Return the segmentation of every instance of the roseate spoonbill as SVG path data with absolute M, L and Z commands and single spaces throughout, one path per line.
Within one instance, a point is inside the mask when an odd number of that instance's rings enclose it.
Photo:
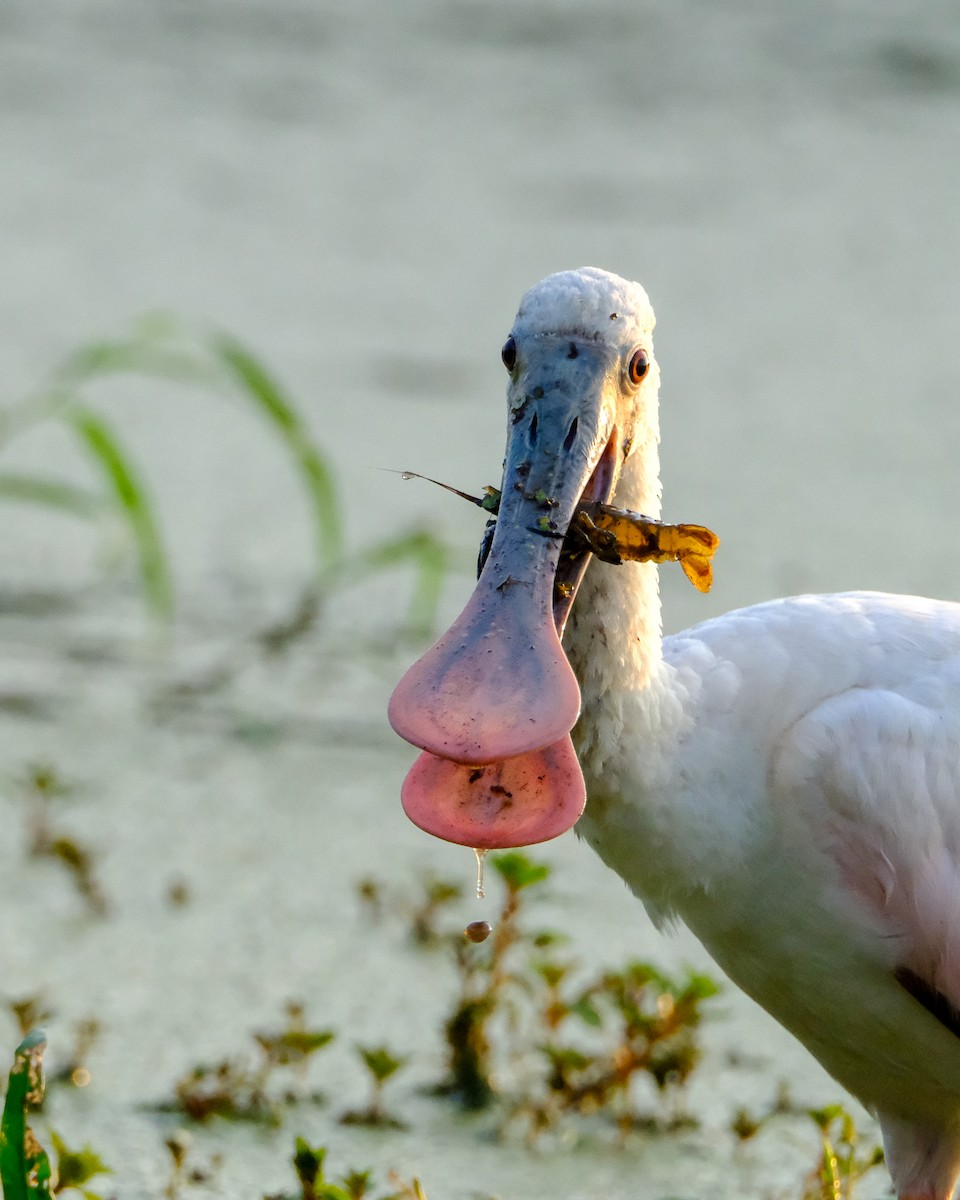
M 554 836 L 579 819 L 578 831 L 641 898 L 656 924 L 681 917 L 731 978 L 791 1031 L 880 1120 L 888 1164 L 901 1200 L 949 1200 L 960 1176 L 960 604 L 874 593 L 795 597 L 734 612 L 663 639 L 656 565 L 607 566 L 564 538 L 579 502 L 600 500 L 658 516 L 658 370 L 652 347 L 653 312 L 642 287 L 592 267 L 549 276 L 526 294 L 502 354 L 508 373 L 508 438 L 500 509 L 492 544 L 473 597 L 452 629 L 403 677 L 390 703 L 395 730 L 424 751 L 404 784 L 403 802 L 412 820 L 439 836 L 471 846 L 524 845 Z

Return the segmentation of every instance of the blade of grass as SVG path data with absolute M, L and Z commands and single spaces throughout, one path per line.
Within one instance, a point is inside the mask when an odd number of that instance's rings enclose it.
M 155 615 L 165 623 L 171 618 L 173 609 L 173 590 L 165 552 L 149 499 L 132 465 L 109 426 L 103 419 L 81 407 L 73 407 L 64 414 L 64 418 L 74 429 L 99 466 L 132 533 L 137 551 L 141 582 L 145 596 Z
M 5 1200 L 35 1200 L 50 1196 L 51 1167 L 47 1156 L 26 1121 L 26 1108 L 40 1104 L 43 1094 L 42 1056 L 46 1046 L 46 1038 L 42 1031 L 34 1030 L 17 1047 L 9 1077 L 6 1099 L 0 1124 L 0 1182 Z
M 180 381 L 199 382 L 214 386 L 217 382 L 217 370 L 208 360 L 203 348 L 198 346 L 183 323 L 170 312 L 154 311 L 142 315 L 134 322 L 129 335 L 114 338 L 93 340 L 82 344 L 69 353 L 54 373 L 54 379 L 60 386 L 74 388 L 96 378 L 117 373 L 133 373 Z
M 40 504 L 67 512 L 80 517 L 89 518 L 101 515 L 108 504 L 102 495 L 72 485 L 18 473 L 2 473 L 0 477 L 0 500 Z
M 146 322 L 129 338 L 88 342 L 73 350 L 53 373 L 52 380 L 45 390 L 0 412 L 0 446 L 46 420 L 60 416 L 77 400 L 79 388 L 106 376 L 125 373 L 178 382 L 217 386 L 218 376 L 215 367 L 204 359 L 202 353 L 190 347 L 183 349 L 173 341 L 179 332 L 173 320 L 156 318 L 151 322 Z
M 62 386 L 78 386 L 97 378 L 111 374 L 130 373 L 183 382 L 214 382 L 214 372 L 196 353 L 186 352 L 156 340 L 144 337 L 139 339 L 92 342 L 80 347 L 69 356 L 56 375 Z
M 239 343 L 226 335 L 220 334 L 210 343 L 214 353 L 246 394 L 275 426 L 297 465 L 311 499 L 316 528 L 318 564 L 322 572 L 331 568 L 342 558 L 343 538 L 336 490 L 331 470 L 311 438 L 304 423 L 276 382 L 253 354 Z

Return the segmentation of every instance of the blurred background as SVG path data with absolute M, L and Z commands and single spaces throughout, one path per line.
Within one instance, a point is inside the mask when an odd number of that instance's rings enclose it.
M 419 577 L 412 561 L 348 578 L 316 606 L 319 488 L 270 405 L 195 368 L 222 332 L 258 356 L 330 468 L 326 536 L 336 508 L 347 557 L 424 530 L 445 545 L 438 622 L 465 602 L 482 518 L 454 497 L 387 471 L 416 470 L 474 492 L 499 478 L 504 434 L 501 347 L 522 291 L 548 272 L 591 263 L 643 282 L 658 314 L 665 519 L 706 523 L 721 536 L 714 591 L 702 598 L 673 569 L 662 572 L 666 629 L 786 592 L 873 588 L 956 598 L 960 355 L 960 16 L 954 4 L 653 0 L 411 0 L 354 4 L 289 0 L 6 0 L 0 13 L 0 711 L 4 996 L 45 995 L 51 1035 L 93 1012 L 102 1024 L 89 1087 L 58 1101 L 57 1122 L 114 1164 L 116 1196 L 161 1195 L 165 1157 L 156 1117 L 143 1113 L 194 1060 L 215 1057 L 297 995 L 323 1023 L 345 1029 L 332 1073 L 348 1093 L 350 1038 L 382 1036 L 429 1057 L 441 967 L 421 967 L 364 925 L 352 890 L 358 877 L 406 878 L 429 869 L 470 878 L 471 861 L 406 827 L 396 797 L 411 754 L 387 730 L 383 708 L 392 683 L 422 645 L 405 617 Z M 675 1151 L 548 1160 L 478 1142 L 411 1093 L 414 1131 L 366 1141 L 318 1112 L 300 1123 L 347 1154 L 422 1174 L 431 1198 L 775 1194 L 777 1162 L 734 1157 L 721 1124 L 735 1101 L 767 1098 L 783 1074 L 821 1102 L 840 1092 L 754 1007 L 729 993 L 713 1037 L 714 1069 L 700 1099 L 707 1132 Z M 582 953 L 704 962 L 689 939 L 659 940 L 621 885 L 569 837 L 544 852 L 555 865 L 553 903 Z M 62 820 L 93 853 L 109 913 L 90 913 L 56 863 L 30 858 L 29 805 L 38 766 L 66 781 Z M 283 1181 L 289 1138 L 224 1127 L 209 1134 L 226 1159 L 213 1191 L 258 1196 Z M 117 371 L 130 340 L 199 347 L 188 370 Z M 745 1079 L 722 1068 L 722 1050 L 749 1041 L 768 1064 Z M 190 903 L 169 902 L 180 882 Z

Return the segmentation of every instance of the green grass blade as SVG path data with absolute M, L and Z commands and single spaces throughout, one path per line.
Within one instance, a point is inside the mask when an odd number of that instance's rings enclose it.
M 213 384 L 217 381 L 215 371 L 195 349 L 179 347 L 174 340 L 178 335 L 177 327 L 173 323 L 162 329 L 141 328 L 130 338 L 94 341 L 81 345 L 70 354 L 56 372 L 55 379 L 60 389 L 71 389 L 105 376 L 121 373 L 136 374 L 175 381 Z
M 80 389 L 105 377 L 124 373 L 184 383 L 193 383 L 213 388 L 220 382 L 218 370 L 201 352 L 187 345 L 185 349 L 177 344 L 178 326 L 166 317 L 143 322 L 130 338 L 87 342 L 72 351 L 53 373 L 50 384 L 43 391 L 0 411 L 0 446 L 29 429 L 49 419 L 59 417 L 76 401 Z
M 104 420 L 83 407 L 73 407 L 64 414 L 64 418 L 74 429 L 99 466 L 132 533 L 137 550 L 141 582 L 148 604 L 158 618 L 167 622 L 173 613 L 173 590 L 165 552 L 149 499 L 135 471 L 110 428 Z
M 32 503 L 52 507 L 79 517 L 89 518 L 101 515 L 107 506 L 104 497 L 88 490 L 59 482 L 17 473 L 1 473 L 0 478 L 0 501 Z
M 4 1200 L 38 1200 L 51 1195 L 50 1187 L 51 1169 L 49 1160 L 26 1121 L 26 1108 L 39 1104 L 43 1094 L 42 1056 L 46 1046 L 46 1036 L 38 1030 L 28 1035 L 17 1048 L 9 1078 L 7 1093 L 0 1125 L 0 1179 Z
M 296 463 L 311 500 L 316 528 L 318 561 L 321 571 L 331 568 L 340 560 L 343 550 L 343 537 L 336 490 L 331 470 L 311 438 L 306 426 L 279 386 L 259 361 L 244 347 L 226 335 L 220 335 L 211 342 L 213 351 L 245 393 L 274 425 Z

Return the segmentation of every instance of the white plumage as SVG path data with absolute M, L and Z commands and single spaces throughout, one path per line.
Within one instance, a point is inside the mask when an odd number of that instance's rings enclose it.
M 572 733 L 589 797 L 577 830 L 640 897 L 656 923 L 678 915 L 732 979 L 796 1035 L 837 1079 L 878 1115 L 888 1161 L 901 1200 L 949 1200 L 960 1165 L 960 605 L 869 592 L 784 599 L 729 614 L 663 639 L 655 565 L 613 566 L 591 559 L 567 621 L 563 646 L 581 689 L 581 716 Z M 511 335 L 510 432 L 500 527 L 480 585 L 494 598 L 514 583 L 543 597 L 536 537 L 520 545 L 517 529 L 530 529 L 533 481 L 558 501 L 552 514 L 562 534 L 585 487 L 601 488 L 615 505 L 659 516 L 657 372 L 651 341 L 653 314 L 642 287 L 590 268 L 549 277 L 525 296 Z M 400 689 L 393 714 L 429 694 L 440 712 L 480 712 L 487 689 L 505 687 L 504 675 L 485 680 L 477 646 L 499 637 L 507 611 L 486 618 L 481 636 L 455 628 L 420 673 L 416 701 Z M 466 754 L 432 731 L 418 732 L 415 716 L 400 731 L 457 771 L 496 758 L 496 734 L 476 734 L 485 753 Z M 518 694 L 517 721 L 529 710 L 535 727 L 548 685 L 541 672 L 539 686 Z M 650 368 L 636 385 L 624 369 L 638 346 L 649 354 Z

